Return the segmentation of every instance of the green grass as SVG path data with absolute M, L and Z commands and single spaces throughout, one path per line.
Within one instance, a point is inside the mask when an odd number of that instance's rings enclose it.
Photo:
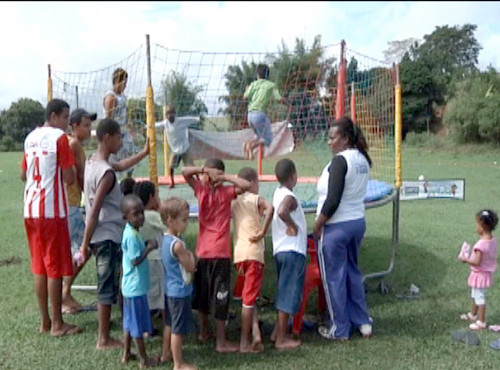
M 478 147 L 433 149 L 405 147 L 403 154 L 403 174 L 409 181 L 423 174 L 427 179 L 466 178 L 466 201 L 445 200 L 407 201 L 400 204 L 400 242 L 394 272 L 383 280 L 391 289 L 388 295 L 378 293 L 376 280 L 367 281 L 368 302 L 374 321 L 375 338 L 363 341 L 358 335 L 347 345 L 323 340 L 315 332 L 302 334 L 303 346 L 296 351 L 280 352 L 273 349 L 267 337 L 265 353 L 246 355 L 239 354 L 217 355 L 214 351 L 214 342 L 201 346 L 193 335 L 188 337 L 184 346 L 185 358 L 205 369 L 235 368 L 242 369 L 309 369 L 339 368 L 442 369 L 497 368 L 500 362 L 499 353 L 489 348 L 489 343 L 499 335 L 488 332 L 480 332 L 480 347 L 469 347 L 451 340 L 450 331 L 467 328 L 457 317 L 470 309 L 469 289 L 466 284 L 469 268 L 456 259 L 462 241 L 476 242 L 474 213 L 485 206 L 500 210 L 500 190 L 498 183 L 500 164 L 493 164 L 500 156 L 500 149 L 484 150 Z M 13 369 L 33 368 L 38 369 L 136 368 L 137 362 L 124 367 L 119 363 L 120 351 L 96 352 L 97 313 L 91 312 L 65 317 L 67 321 L 81 325 L 86 330 L 81 335 L 57 339 L 37 334 L 40 319 L 35 297 L 28 250 L 23 223 L 22 206 L 23 185 L 19 178 L 21 153 L 0 153 L 0 226 L 0 261 L 18 256 L 21 263 L 0 266 L 0 313 L 0 368 Z M 386 269 L 388 263 L 391 232 L 392 206 L 367 210 L 368 231 L 361 258 L 361 265 L 365 273 Z M 273 298 L 275 293 L 275 274 L 270 241 L 267 237 L 267 261 L 263 295 Z M 499 293 L 496 286 L 488 292 L 488 323 L 500 323 Z M 95 284 L 95 263 L 92 259 L 75 284 Z M 420 287 L 422 296 L 415 300 L 397 300 L 396 295 L 407 291 L 412 283 Z M 275 321 L 275 311 L 268 305 L 258 313 L 267 325 Z M 119 309 L 113 309 L 112 335 L 120 337 Z M 235 341 L 239 338 L 239 318 L 229 324 L 229 337 Z M 75 292 L 77 299 L 86 304 L 95 302 L 95 293 Z M 159 354 L 162 340 L 155 338 L 147 343 L 148 353 Z M 197 225 L 193 222 L 188 229 L 187 240 L 192 249 L 195 244 Z M 310 314 L 316 313 L 316 295 L 312 297 L 308 310 Z M 230 162 L 228 172 L 235 172 L 238 167 Z M 233 303 L 234 308 L 239 314 L 239 304 Z

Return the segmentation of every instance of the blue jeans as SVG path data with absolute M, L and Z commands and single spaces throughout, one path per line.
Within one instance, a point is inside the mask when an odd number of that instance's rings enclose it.
M 265 146 L 269 147 L 272 141 L 273 136 L 271 128 L 271 123 L 269 118 L 265 112 L 255 111 L 251 111 L 253 112 L 248 112 L 248 121 L 249 125 L 253 130 L 259 139 L 265 139 Z
M 301 301 L 305 277 L 305 256 L 296 252 L 289 251 L 287 252 L 280 252 L 275 255 L 276 266 L 277 270 L 277 287 L 278 289 L 276 301 L 276 309 L 291 315 L 296 314 L 299 310 Z

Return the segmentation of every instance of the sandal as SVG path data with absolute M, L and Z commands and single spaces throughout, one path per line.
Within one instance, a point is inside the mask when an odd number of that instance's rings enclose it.
M 476 321 L 476 322 L 469 325 L 469 328 L 474 331 L 483 330 L 487 328 L 487 324 L 486 323 L 479 320 Z
M 466 321 L 476 322 L 478 319 L 477 315 L 474 315 L 470 312 L 468 312 L 468 313 L 460 315 L 460 319 Z

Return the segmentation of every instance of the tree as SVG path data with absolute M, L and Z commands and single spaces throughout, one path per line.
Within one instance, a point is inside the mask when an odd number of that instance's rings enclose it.
M 292 108 L 291 120 L 296 134 L 300 132 L 313 132 L 326 118 L 320 97 L 322 96 L 321 91 L 331 89 L 335 84 L 334 71 L 334 64 L 335 58 L 324 58 L 324 49 L 321 45 L 321 38 L 318 34 L 314 39 L 312 46 L 308 48 L 304 40 L 296 39 L 294 51 L 290 52 L 288 46 L 283 42 L 277 53 L 265 55 L 264 62 L 270 66 L 270 80 L 274 81 L 282 94 L 291 102 Z M 232 129 L 244 127 L 246 120 L 247 101 L 243 97 L 245 89 L 255 79 L 257 63 L 243 61 L 240 66 L 229 66 L 225 76 L 225 85 L 229 93 L 221 97 L 221 101 L 226 102 L 226 107 L 220 112 L 229 115 Z M 276 103 L 270 106 L 269 115 L 272 121 L 284 119 L 287 115 L 287 110 Z M 308 131 L 310 127 L 312 131 Z
M 200 85 L 195 85 L 189 81 L 185 74 L 173 71 L 162 81 L 161 85 L 162 99 L 167 104 L 173 104 L 176 108 L 177 116 L 194 115 L 200 115 L 208 113 L 208 109 L 203 100 L 199 97 L 200 93 L 204 91 L 204 87 Z
M 2 137 L 2 141 L 10 142 L 10 138 L 15 143 L 22 143 L 29 132 L 38 126 L 43 125 L 45 110 L 40 102 L 27 98 L 21 98 L 16 102 L 11 104 L 10 108 L 1 112 L 0 119 L 0 130 Z
M 389 48 L 383 51 L 385 62 L 389 64 L 396 63 L 400 63 L 403 57 L 418 40 L 419 39 L 413 38 L 406 38 L 408 39 L 390 41 L 388 42 Z
M 500 143 L 500 76 L 494 68 L 490 67 L 486 72 L 477 73 L 465 80 L 457 84 L 457 91 L 454 97 L 450 100 L 447 113 L 444 120 L 445 124 L 449 127 L 451 132 L 457 135 L 458 139 L 462 142 L 487 142 Z
M 461 27 L 457 26 L 451 27 L 447 26 L 437 27 L 430 35 L 425 35 L 423 43 L 415 42 L 404 56 L 400 64 L 401 78 L 403 89 L 403 114 L 405 125 L 405 131 L 421 131 L 428 121 L 432 127 L 440 123 L 440 118 L 437 114 L 437 110 L 453 97 L 454 86 L 477 71 L 478 55 L 481 48 L 473 34 L 478 26 L 466 24 Z

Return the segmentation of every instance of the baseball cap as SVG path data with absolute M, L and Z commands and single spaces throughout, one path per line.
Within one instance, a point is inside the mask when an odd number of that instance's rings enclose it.
M 91 121 L 95 121 L 97 117 L 97 113 L 89 113 L 85 110 L 80 108 L 76 108 L 78 109 L 73 110 L 70 115 L 70 124 L 81 122 L 81 121 L 83 117 L 87 117 L 91 119 Z

